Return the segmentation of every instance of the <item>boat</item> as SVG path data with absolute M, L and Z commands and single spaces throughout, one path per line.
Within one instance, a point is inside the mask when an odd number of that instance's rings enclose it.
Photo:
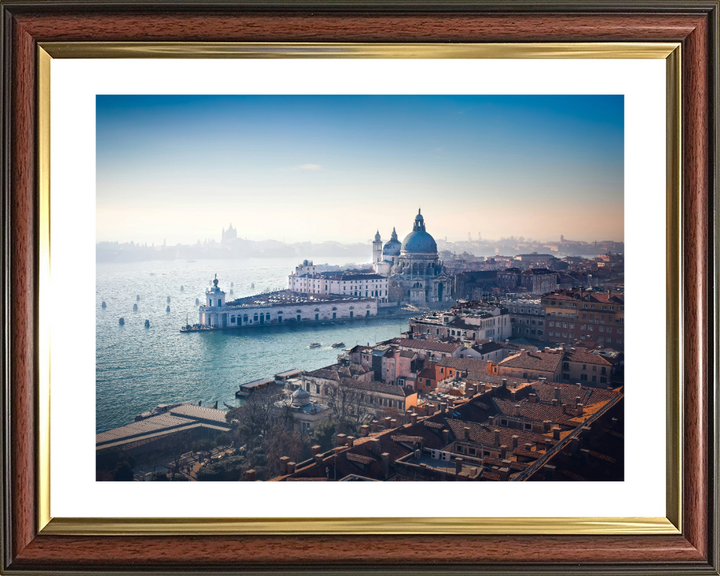
M 309 345 L 309 348 L 317 348 L 321 347 L 321 343 L 314 342 Z
M 345 343 L 343 342 L 339 342 L 341 343 L 336 343 L 331 346 L 333 348 L 340 348 L 345 346 Z

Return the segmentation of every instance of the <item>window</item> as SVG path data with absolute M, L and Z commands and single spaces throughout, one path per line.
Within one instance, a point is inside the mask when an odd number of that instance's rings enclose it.
M 527 430 L 531 430 L 532 427 L 530 423 L 525 423 L 524 425 L 524 429 Z
M 607 383 L 607 378 L 605 376 L 601 376 L 600 378 L 600 382 L 603 383 Z
M 601 370 L 601 374 L 605 375 L 606 373 L 606 367 L 602 367 Z
M 502 426 L 506 426 L 508 425 L 508 421 L 506 420 L 501 420 L 501 424 Z
M 587 374 L 581 374 L 580 380 L 581 379 L 583 381 L 587 381 Z
M 592 382 L 597 382 L 597 377 L 598 376 L 594 375 L 592 377 Z
M 568 362 L 564 362 L 563 365 L 563 370 L 569 370 L 569 364 Z
M 587 370 L 586 364 L 583 364 L 582 366 L 582 370 Z

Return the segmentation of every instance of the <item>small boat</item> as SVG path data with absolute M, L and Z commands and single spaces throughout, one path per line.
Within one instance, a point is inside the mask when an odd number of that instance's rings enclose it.
M 339 342 L 341 343 L 336 343 L 331 345 L 332 348 L 340 348 L 345 346 L 345 343 L 343 342 Z
M 314 342 L 309 345 L 309 348 L 317 348 L 321 347 L 321 345 L 320 343 Z
M 184 291 L 184 287 L 185 286 L 181 285 L 180 290 L 182 292 Z
M 195 305 L 199 305 L 199 298 L 196 298 L 195 303 Z
M 138 301 L 140 301 L 140 297 L 138 294 L 136 297 L 137 302 Z
M 169 295 L 167 298 L 167 302 L 170 303 L 171 301 L 171 299 Z

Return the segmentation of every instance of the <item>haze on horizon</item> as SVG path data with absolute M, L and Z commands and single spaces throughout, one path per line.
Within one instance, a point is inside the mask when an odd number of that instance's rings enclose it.
M 97 96 L 97 240 L 174 245 L 220 238 L 220 232 L 231 222 L 243 239 L 319 243 L 332 240 L 344 243 L 369 242 L 377 228 L 386 242 L 394 225 L 401 240 L 410 230 L 419 206 L 432 236 L 458 242 L 481 232 L 483 239 L 517 236 L 557 242 L 561 235 L 574 240 L 624 240 L 624 105 L 622 96 Z

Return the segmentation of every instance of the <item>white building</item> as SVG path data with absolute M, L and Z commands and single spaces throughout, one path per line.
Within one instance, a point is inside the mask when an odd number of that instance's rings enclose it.
M 213 282 L 213 287 L 206 291 L 206 304 L 199 308 L 199 325 L 208 328 L 231 328 L 301 322 L 317 322 L 341 320 L 377 316 L 377 299 L 373 297 L 347 297 L 332 295 L 311 295 L 302 297 L 289 291 L 282 291 L 258 295 L 227 302 L 225 298 L 225 292 L 219 289 L 217 277 Z
M 294 273 L 289 276 L 289 290 L 294 293 L 306 295 L 317 294 L 364 298 L 377 298 L 379 302 L 387 302 L 388 294 L 388 279 L 380 274 L 352 272 L 309 272 L 301 274 Z

